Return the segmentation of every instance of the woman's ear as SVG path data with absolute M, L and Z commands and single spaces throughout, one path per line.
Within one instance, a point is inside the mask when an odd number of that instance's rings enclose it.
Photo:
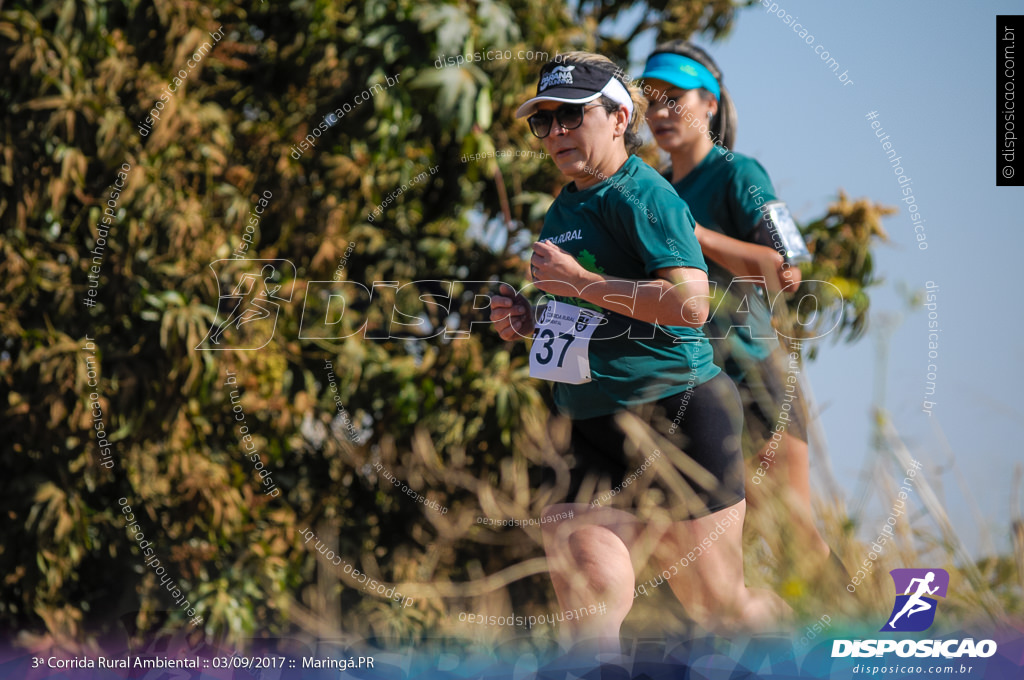
M 617 136 L 625 134 L 628 129 L 630 120 L 630 115 L 628 110 L 625 106 L 621 106 L 615 114 L 616 118 L 615 132 Z
M 712 97 L 708 102 L 709 112 L 709 117 L 713 117 L 718 114 L 720 106 L 720 102 Z

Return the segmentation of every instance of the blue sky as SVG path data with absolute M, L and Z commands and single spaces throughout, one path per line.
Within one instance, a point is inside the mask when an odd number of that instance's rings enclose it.
M 974 555 L 1008 551 L 1013 467 L 1024 460 L 1016 446 L 1024 411 L 1014 397 L 1023 373 L 1017 338 L 1023 324 L 1009 288 L 1023 240 L 1014 211 L 1024 194 L 1024 188 L 995 186 L 995 54 L 996 14 L 1013 14 L 1019 4 L 996 2 L 971 5 L 949 2 L 833 2 L 785 0 L 777 3 L 804 25 L 854 83 L 845 87 L 792 28 L 760 5 L 740 12 L 731 36 L 720 42 L 697 39 L 717 60 L 740 114 L 736 150 L 758 159 L 766 167 L 781 198 L 787 201 L 799 222 L 820 217 L 839 189 L 901 209 L 883 222 L 892 242 L 876 247 L 876 274 L 886 281 L 872 292 L 872 331 L 855 345 L 825 345 L 806 371 L 820 406 L 833 471 L 851 506 L 865 487 L 861 476 L 872 457 L 872 400 L 879 393 L 906 445 L 919 460 L 963 541 Z M 901 158 L 923 218 L 928 250 L 919 250 L 895 174 L 865 115 L 874 110 Z M 908 307 L 906 290 L 922 290 L 929 280 L 938 286 L 936 311 L 941 330 L 937 358 L 929 361 L 927 309 Z M 874 492 L 864 507 L 862 537 L 872 534 L 892 503 Z M 921 412 L 928 363 L 936 364 L 933 416 Z M 886 372 L 878 371 L 881 320 L 891 323 Z M 636 49 L 636 76 L 653 42 Z M 899 467 L 886 458 L 887 469 L 896 473 Z

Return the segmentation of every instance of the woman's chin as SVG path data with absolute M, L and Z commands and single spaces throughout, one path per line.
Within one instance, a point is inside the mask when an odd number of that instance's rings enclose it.
M 677 130 L 668 130 L 658 133 L 652 133 L 655 143 L 663 150 L 670 151 L 680 146 L 685 141 L 682 135 Z
M 586 175 L 586 164 L 581 160 L 574 156 L 569 156 L 568 158 L 562 159 L 556 159 L 556 165 L 563 174 L 574 179 L 580 178 Z

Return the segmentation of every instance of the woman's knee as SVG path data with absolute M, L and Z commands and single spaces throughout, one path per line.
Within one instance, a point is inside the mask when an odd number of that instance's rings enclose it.
M 600 561 L 603 555 L 610 561 L 625 558 L 628 562 L 629 556 L 629 551 L 619 536 L 610 529 L 599 525 L 584 525 L 571 532 L 568 538 L 568 547 L 574 556 L 581 560 L 589 560 Z
M 576 584 L 569 587 L 574 590 L 581 588 L 592 596 L 603 598 L 610 605 L 618 606 L 627 600 L 631 600 L 635 577 L 628 549 L 618 536 L 605 527 L 588 525 L 576 528 L 566 539 L 546 542 L 546 547 L 552 572 Z

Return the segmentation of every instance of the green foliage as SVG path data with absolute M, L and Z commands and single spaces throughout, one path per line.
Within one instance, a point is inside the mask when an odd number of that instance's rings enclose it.
M 0 621 L 30 642 L 72 644 L 102 637 L 126 620 L 139 634 L 189 625 L 134 544 L 117 499 L 126 498 L 164 565 L 202 617 L 205 634 L 233 641 L 258 633 L 358 631 L 400 641 L 451 628 L 451 615 L 529 598 L 516 612 L 528 614 L 553 602 L 543 569 L 528 560 L 540 555 L 536 534 L 482 527 L 475 517 L 537 517 L 543 502 L 530 494 L 529 473 L 557 448 L 559 426 L 549 421 L 543 388 L 529 378 L 524 353 L 479 328 L 466 340 L 299 340 L 307 282 L 332 280 L 343 257 L 345 281 L 523 281 L 522 253 L 560 182 L 553 165 L 538 157 L 461 162 L 461 155 L 505 149 L 541 149 L 512 111 L 532 86 L 540 61 L 494 61 L 436 69 L 436 57 L 494 49 L 556 52 L 589 47 L 622 59 L 629 42 L 599 31 L 631 4 L 582 2 L 574 12 L 536 0 L 426 3 L 411 0 L 278 3 L 55 0 L 0 11 L 2 125 L 0 220 L 0 377 L 3 383 L 2 462 L 13 474 L 5 499 Z M 281 310 L 274 338 L 259 351 L 199 351 L 217 311 L 218 288 L 209 264 L 238 250 L 260 194 L 272 193 L 245 257 L 294 262 L 296 294 Z M 664 37 L 726 33 L 735 8 L 727 1 L 653 2 L 635 32 L 659 24 Z M 375 595 L 313 552 L 298 533 L 308 527 L 359 570 L 416 595 L 411 609 Z M 283 494 L 267 497 L 244 449 L 225 378 L 231 370 L 248 433 Z M 467 328 L 482 315 L 470 286 L 455 290 L 450 310 L 428 309 L 430 326 Z M 225 33 L 164 102 L 160 93 L 220 26 Z M 382 481 L 374 463 L 450 512 L 441 515 Z M 107 201 L 117 202 L 100 261 L 93 260 Z M 115 464 L 103 467 L 94 420 L 99 411 Z M 361 310 L 371 331 L 390 323 L 380 305 Z M 505 236 L 497 246 L 473 235 L 480 225 Z M 148 136 L 139 127 L 159 100 L 164 104 Z M 816 242 L 823 253 L 833 224 L 826 218 Z M 295 157 L 301 141 L 319 129 L 315 145 Z M 126 165 L 124 188 L 112 199 L 112 184 Z M 95 344 L 95 365 L 87 365 L 86 342 Z M 368 101 L 355 103 L 364 90 L 380 85 Z M 338 121 L 317 127 L 339 108 Z M 392 196 L 378 218 L 367 218 Z
M 867 199 L 851 201 L 841 189 L 836 201 L 831 204 L 826 215 L 804 226 L 802 230 L 814 260 L 802 266 L 804 282 L 789 301 L 790 308 L 796 310 L 800 325 L 795 326 L 794 338 L 818 337 L 828 334 L 835 343 L 841 340 L 849 342 L 858 340 L 867 328 L 869 304 L 868 288 L 881 282 L 874 277 L 872 250 L 876 238 L 887 242 L 888 237 L 881 224 L 882 217 L 896 213 L 896 209 L 876 204 Z M 809 353 L 811 359 L 816 352 L 817 346 L 812 346 Z

